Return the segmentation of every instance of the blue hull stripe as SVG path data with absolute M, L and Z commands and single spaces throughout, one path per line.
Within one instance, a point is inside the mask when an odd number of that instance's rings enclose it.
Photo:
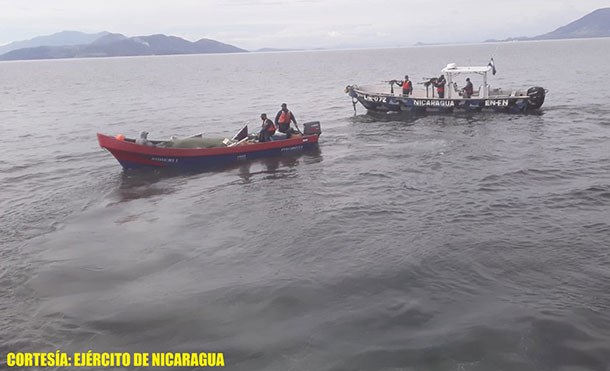
M 158 166 L 130 161 L 116 158 L 125 169 L 153 167 L 174 168 L 211 168 L 233 163 L 244 162 L 250 160 L 268 157 L 276 157 L 286 155 L 298 154 L 308 150 L 318 148 L 318 142 L 314 143 L 305 143 L 295 146 L 271 149 L 251 152 L 222 155 L 185 157 L 172 157 L 144 155 L 138 155 L 138 157 L 165 165 Z

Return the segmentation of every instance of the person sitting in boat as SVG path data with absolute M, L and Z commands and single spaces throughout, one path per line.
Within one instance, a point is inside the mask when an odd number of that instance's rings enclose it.
M 466 77 L 466 86 L 462 89 L 463 91 L 463 96 L 466 98 L 471 98 L 471 97 L 473 93 L 473 85 L 468 77 L 467 79 Z
M 409 79 L 408 75 L 405 75 L 405 78 L 403 82 L 399 83 L 400 86 L 402 86 L 402 93 L 404 96 L 408 96 L 411 95 L 412 91 L 413 90 L 411 81 Z
M 154 146 L 154 144 L 147 139 L 147 137 L 149 133 L 146 131 L 142 131 L 140 134 L 139 139 L 138 137 L 135 141 L 136 144 L 151 146 Z
M 438 98 L 444 98 L 444 95 L 446 80 L 443 74 L 436 80 L 436 81 L 435 85 L 437 89 Z
M 262 142 L 266 142 L 270 140 L 270 137 L 274 135 L 276 131 L 276 127 L 273 122 L 272 120 L 268 119 L 266 113 L 262 113 L 261 115 L 262 125 L 261 132 L 260 130 L 259 137 L 259 141 Z
M 287 109 L 287 103 L 282 103 L 280 111 L 276 114 L 275 120 L 275 124 L 279 131 L 286 134 L 289 139 L 293 132 L 289 125 L 292 121 L 297 126 L 297 122 L 292 112 Z

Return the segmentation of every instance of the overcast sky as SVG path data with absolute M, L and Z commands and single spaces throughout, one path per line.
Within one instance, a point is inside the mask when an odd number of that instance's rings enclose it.
M 205 37 L 228 43 L 247 49 L 255 49 L 264 47 L 287 48 L 377 47 L 409 46 L 417 42 L 476 42 L 491 38 L 499 39 L 517 36 L 533 36 L 553 30 L 598 8 L 610 6 L 610 0 L 398 0 L 391 1 L 363 0 L 172 0 L 0 0 L 0 45 L 64 30 L 74 30 L 86 32 L 110 31 L 132 36 L 160 33 L 178 36 L 194 41 Z

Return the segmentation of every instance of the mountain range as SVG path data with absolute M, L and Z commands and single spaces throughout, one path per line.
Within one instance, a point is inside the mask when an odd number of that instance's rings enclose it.
M 493 42 L 498 41 L 515 41 L 538 40 L 566 39 L 581 38 L 587 38 L 610 37 L 610 8 L 600 8 L 564 26 L 558 28 L 554 31 L 533 37 L 527 37 L 523 36 L 510 38 L 503 40 L 490 39 L 485 41 Z
M 109 32 L 89 33 L 84 33 L 76 31 L 63 31 L 51 35 L 39 36 L 29 40 L 19 41 L 13 42 L 6 45 L 0 46 L 0 55 L 16 49 L 29 48 L 41 46 L 60 46 L 81 45 L 88 44 L 105 35 Z
M 36 38 L 26 41 L 7 45 L 13 45 L 21 43 L 34 46 L 10 50 L 4 54 L 0 55 L 0 60 L 19 60 L 100 57 L 190 54 L 248 52 L 246 50 L 210 39 L 203 39 L 193 42 L 177 37 L 158 34 L 147 36 L 128 37 L 117 33 L 85 34 L 81 33 L 71 34 L 75 42 L 71 44 L 56 45 L 62 40 L 66 34 L 62 32 L 57 34 Z M 76 43 L 80 40 L 87 40 L 93 38 L 90 43 Z M 92 37 L 98 35 L 97 39 Z
M 117 33 L 104 32 L 89 34 L 76 31 L 63 31 L 52 35 L 41 36 L 28 40 L 14 42 L 0 47 L 0 60 L 17 60 L 98 57 L 160 55 L 195 54 L 248 52 L 246 50 L 210 39 L 203 39 L 193 42 L 178 37 L 159 34 L 147 36 L 128 37 Z M 485 41 L 510 41 L 610 37 L 610 8 L 602 8 L 594 11 L 577 20 L 548 33 L 532 37 L 521 36 L 502 40 L 489 39 Z M 299 49 L 281 49 L 263 48 L 254 52 L 297 50 Z
M 538 40 L 560 39 L 581 38 L 610 37 L 610 8 L 602 8 L 594 11 L 575 21 L 548 33 L 534 37 L 533 39 Z

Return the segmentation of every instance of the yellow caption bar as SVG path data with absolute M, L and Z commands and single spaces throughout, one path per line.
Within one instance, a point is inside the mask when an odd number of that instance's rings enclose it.
M 6 365 L 10 367 L 127 367 L 131 366 L 150 367 L 225 367 L 224 353 L 100 353 L 89 351 L 85 353 L 75 353 L 71 355 L 62 352 L 58 350 L 54 353 L 8 353 L 6 359 Z

